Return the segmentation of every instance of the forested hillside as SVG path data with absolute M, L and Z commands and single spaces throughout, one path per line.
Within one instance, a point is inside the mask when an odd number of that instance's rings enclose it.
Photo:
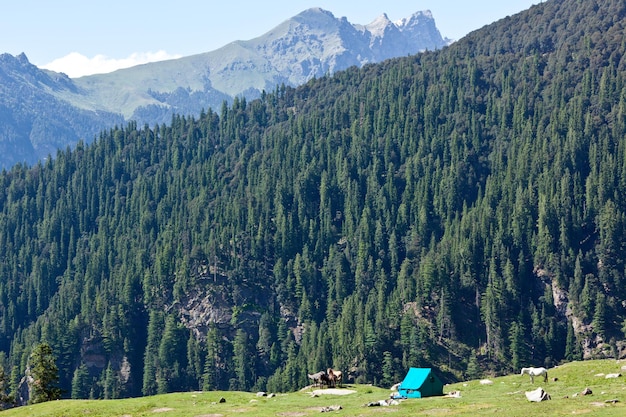
M 337 73 L 296 88 L 279 88 L 251 102 L 239 99 L 219 112 L 206 111 L 198 118 L 174 117 L 169 125 L 113 127 L 93 143 L 59 153 L 56 159 L 33 167 L 18 166 L 0 176 L 0 360 L 15 390 L 25 371 L 32 346 L 46 340 L 57 355 L 61 386 L 68 396 L 106 398 L 199 389 L 292 391 L 307 384 L 307 374 L 331 366 L 344 370 L 349 380 L 386 385 L 398 382 L 409 366 L 436 366 L 444 380 L 517 370 L 524 365 L 550 366 L 566 360 L 623 354 L 626 311 L 626 78 L 626 6 L 622 0 L 551 0 L 476 32 L 445 49 Z

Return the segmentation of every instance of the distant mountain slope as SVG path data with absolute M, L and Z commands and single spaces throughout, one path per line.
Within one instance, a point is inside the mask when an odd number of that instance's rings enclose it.
M 55 153 L 57 149 L 75 145 L 80 138 L 89 143 L 100 131 L 128 120 L 150 125 L 170 122 L 173 114 L 198 115 L 202 109 L 219 109 L 222 103 L 236 96 L 258 97 L 263 90 L 270 91 L 282 84 L 294 86 L 315 78 L 355 65 L 360 66 L 390 58 L 441 48 L 447 44 L 436 27 L 430 12 L 418 12 L 409 18 L 393 23 L 384 14 L 369 25 L 353 25 L 344 18 L 335 18 L 332 13 L 318 8 L 302 12 L 256 39 L 234 42 L 214 51 L 178 59 L 142 65 L 106 74 L 70 79 L 63 74 L 40 70 L 28 62 L 24 54 L 17 57 L 5 54 L 0 59 L 0 167 L 8 168 L 19 162 L 33 163 Z
M 19 162 L 33 162 L 46 157 L 50 154 L 55 155 L 57 149 L 75 145 L 80 138 L 93 138 L 105 126 L 113 126 L 124 121 L 121 115 L 108 112 L 83 109 L 58 97 L 65 95 L 80 97 L 81 92 L 71 79 L 64 75 L 41 70 L 29 63 L 24 53 L 16 57 L 3 53 L 0 57 L 0 167 L 9 167 Z
M 393 24 L 384 14 L 369 25 L 353 25 L 344 18 L 337 18 L 330 12 L 317 8 L 307 10 L 284 22 L 260 37 L 246 41 L 236 41 L 214 51 L 173 60 L 142 65 L 106 74 L 83 77 L 75 80 L 76 85 L 84 89 L 89 96 L 104 109 L 122 113 L 125 117 L 140 122 L 169 121 L 172 112 L 184 114 L 192 110 L 196 114 L 203 107 L 219 108 L 225 96 L 232 97 L 243 95 L 255 99 L 263 90 L 270 91 L 282 83 L 293 86 L 302 84 L 312 78 L 321 76 L 356 65 L 360 66 L 390 58 L 441 48 L 447 44 L 436 28 L 431 12 L 418 12 L 408 19 Z M 182 94 L 189 94 L 192 104 L 185 107 L 176 102 Z M 167 109 L 167 117 L 157 110 Z M 147 111 L 151 105 L 160 108 Z

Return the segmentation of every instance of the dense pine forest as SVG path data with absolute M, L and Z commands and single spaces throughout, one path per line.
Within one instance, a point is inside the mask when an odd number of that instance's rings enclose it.
M 55 354 L 63 396 L 75 398 L 112 398 L 197 389 L 292 391 L 307 385 L 307 374 L 331 366 L 343 370 L 348 380 L 385 386 L 400 381 L 409 366 L 433 366 L 448 381 L 586 358 L 625 356 L 626 320 L 626 5 L 623 0 L 549 0 L 473 33 L 445 49 L 336 73 L 295 89 L 281 87 L 251 102 L 241 98 L 230 105 L 158 126 L 121 125 L 102 133 L 94 143 L 59 152 L 55 158 L 31 167 L 18 166 L 0 175 L 0 366 L 7 378 L 7 394 L 18 390 L 34 346 L 48 342 Z

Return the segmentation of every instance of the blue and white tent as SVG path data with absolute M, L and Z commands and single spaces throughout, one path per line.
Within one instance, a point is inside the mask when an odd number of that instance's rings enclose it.
M 398 396 L 402 398 L 418 398 L 443 395 L 443 384 L 439 378 L 434 374 L 431 368 L 410 368 L 408 372 L 398 389 Z

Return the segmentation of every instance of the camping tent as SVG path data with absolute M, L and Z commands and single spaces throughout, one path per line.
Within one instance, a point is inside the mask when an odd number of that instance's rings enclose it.
M 398 396 L 402 398 L 419 398 L 439 395 L 443 395 L 443 384 L 433 372 L 431 368 L 410 368 L 404 379 L 398 388 Z

